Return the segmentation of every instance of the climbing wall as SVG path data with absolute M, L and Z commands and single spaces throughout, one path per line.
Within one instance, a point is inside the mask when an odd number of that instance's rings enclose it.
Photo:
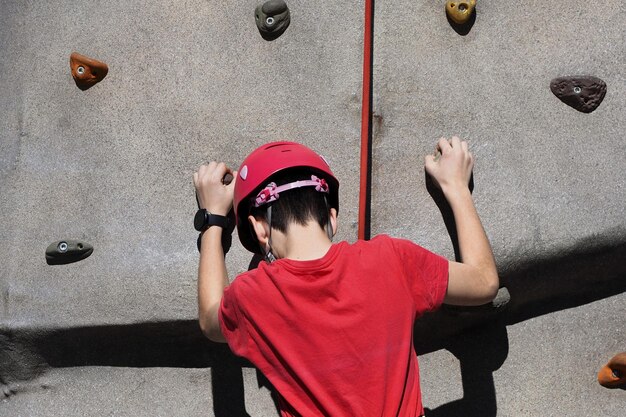
M 511 299 L 504 312 L 442 311 L 432 322 L 419 325 L 415 344 L 426 354 L 421 357 L 424 402 L 431 416 L 461 416 L 618 415 L 624 403 L 624 392 L 602 388 L 595 379 L 598 371 L 613 355 L 626 350 L 626 268 L 626 145 L 624 141 L 626 92 L 623 64 L 626 60 L 626 32 L 619 13 L 612 12 L 624 5 L 617 1 L 534 1 L 518 3 L 478 0 L 475 14 L 464 26 L 449 22 L 442 1 L 376 2 L 374 40 L 373 157 L 372 234 L 384 232 L 414 240 L 454 259 L 455 249 L 447 227 L 454 225 L 449 211 L 425 185 L 422 156 L 433 151 L 437 137 L 458 135 L 468 140 L 477 160 L 473 178 L 475 201 L 495 253 L 502 284 L 508 287 Z M 551 90 L 551 81 L 561 76 L 597 76 L 607 84 L 604 99 L 592 113 L 583 113 L 561 101 Z M 432 334 L 453 334 L 452 340 L 426 345 Z M 456 330 L 472 323 L 486 327 L 454 336 Z M 570 96 L 580 97 L 588 92 L 577 89 L 581 82 L 568 85 Z
M 289 1 L 290 25 L 276 40 L 262 38 L 255 21 L 256 0 L 222 3 L 202 1 L 61 2 L 0 2 L 0 249 L 4 255 L 0 261 L 0 414 L 20 416 L 130 415 L 135 416 L 276 416 L 267 381 L 248 364 L 201 337 L 196 322 L 196 234 L 192 226 L 195 203 L 191 175 L 200 164 L 216 158 L 236 167 L 252 149 L 269 140 L 298 140 L 325 155 L 340 180 L 340 239 L 357 239 L 364 3 L 352 1 L 318 2 Z M 468 23 L 459 26 L 446 17 L 445 1 L 376 2 L 374 13 L 371 230 L 411 239 L 449 257 L 455 256 L 450 214 L 437 195 L 426 188 L 422 162 L 440 136 L 457 134 L 469 140 L 475 156 L 474 195 L 512 301 L 504 307 L 475 310 L 446 309 L 417 323 L 415 343 L 421 356 L 424 402 L 430 416 L 619 415 L 624 391 L 601 388 L 595 380 L 598 369 L 617 352 L 626 350 L 625 305 L 626 209 L 625 81 L 626 39 L 618 0 L 525 3 L 515 7 L 500 1 L 479 1 Z M 583 113 L 560 101 L 549 88 L 554 77 L 588 75 L 601 78 L 607 85 L 605 98 L 592 113 Z M 73 51 L 107 64 L 108 75 L 88 89 L 80 89 L 72 78 L 69 59 Z M 91 256 L 70 265 L 47 265 L 45 249 L 71 239 L 94 246 Z M 231 277 L 247 269 L 252 257 L 237 244 L 237 236 L 226 260 Z
M 266 141 L 290 139 L 312 146 L 327 158 L 342 181 L 340 239 L 354 240 L 358 193 L 363 11 L 359 2 L 343 1 L 312 8 L 304 2 L 290 2 L 291 23 L 284 35 L 273 41 L 263 40 L 255 23 L 256 1 L 220 2 L 115 1 L 99 2 L 0 2 L 0 185 L 0 251 L 5 254 L 0 262 L 0 376 L 5 399 L 0 405 L 10 415 L 208 415 L 214 408 L 211 379 L 214 374 L 225 391 L 244 393 L 235 376 L 221 374 L 212 367 L 228 362 L 228 352 L 204 340 L 197 327 L 196 280 L 198 256 L 193 219 L 196 208 L 191 174 L 202 164 L 215 158 L 236 168 L 250 151 Z M 107 64 L 107 77 L 84 91 L 78 88 L 71 75 L 70 55 L 74 51 Z M 93 246 L 93 254 L 78 263 L 49 266 L 44 253 L 50 244 L 71 238 Z M 252 257 L 236 243 L 227 257 L 231 277 L 247 269 Z M 217 400 L 217 411 L 243 405 L 243 397 L 232 399 Z M 247 408 L 252 415 L 266 415 L 252 401 Z M 273 407 L 269 394 L 259 402 Z M 250 385 L 259 391 L 254 371 Z M 49 367 L 40 379 L 31 379 Z

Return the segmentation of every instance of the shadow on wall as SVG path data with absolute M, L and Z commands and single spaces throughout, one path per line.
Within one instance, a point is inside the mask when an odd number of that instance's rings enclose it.
M 223 356 L 223 360 L 214 364 L 211 368 L 211 372 L 213 408 L 213 412 L 216 417 L 225 417 L 229 416 L 238 417 L 250 417 L 245 408 L 244 382 L 243 378 L 242 369 L 239 359 L 234 356 L 227 348 Z
M 499 310 L 491 310 L 480 307 L 466 307 L 462 308 L 444 305 L 439 311 L 425 315 L 415 323 L 415 345 L 419 355 L 445 348 L 450 338 L 458 336 L 469 329 L 484 325 L 493 326 L 495 322 L 509 325 L 554 312 L 576 307 L 626 292 L 626 265 L 623 261 L 626 257 L 626 243 L 599 243 L 600 239 L 593 238 L 582 242 L 559 256 L 548 259 L 543 259 L 518 267 L 510 266 L 507 271 L 500 273 L 501 285 L 508 288 L 511 298 L 506 308 Z
M 430 417 L 492 417 L 497 415 L 497 403 L 493 372 L 501 367 L 508 355 L 508 339 L 505 325 L 499 322 L 490 326 L 486 326 L 471 332 L 467 332 L 453 339 L 445 346 L 460 362 L 463 392 L 463 397 L 458 400 L 445 404 L 434 409 L 425 409 L 425 416 Z

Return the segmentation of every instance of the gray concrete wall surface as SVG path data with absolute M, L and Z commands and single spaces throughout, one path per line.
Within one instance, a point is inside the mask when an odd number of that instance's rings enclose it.
M 219 3 L 206 1 L 0 2 L 0 251 L 0 398 L 0 415 L 23 416 L 123 415 L 128 416 L 276 416 L 267 381 L 248 364 L 201 337 L 196 322 L 196 234 L 191 225 L 195 207 L 191 175 L 200 164 L 215 158 L 236 167 L 251 150 L 268 140 L 293 139 L 311 146 L 327 158 L 341 182 L 340 239 L 355 241 L 358 200 L 364 2 L 289 2 L 292 24 L 280 38 L 269 43 L 261 38 L 254 23 L 255 1 Z M 512 300 L 504 311 L 446 308 L 417 322 L 414 341 L 420 355 L 424 401 L 429 416 L 620 415 L 625 391 L 604 389 L 595 382 L 595 373 L 611 356 L 626 349 L 623 319 L 626 313 L 626 198 L 625 89 L 626 35 L 620 1 L 527 2 L 515 7 L 505 2 L 479 1 L 475 20 L 469 30 L 456 30 L 445 17 L 444 1 L 376 2 L 374 25 L 372 181 L 372 232 L 408 238 L 453 259 L 455 238 L 449 209 L 424 185 L 423 156 L 433 150 L 437 137 L 456 134 L 468 139 L 476 158 L 473 194 Z M 582 114 L 553 97 L 548 85 L 554 76 L 597 75 L 608 84 L 605 100 L 592 114 Z M 108 63 L 108 77 L 87 91 L 78 90 L 69 74 L 69 54 L 75 51 Z M 93 255 L 79 263 L 60 266 L 47 266 L 43 251 L 52 241 L 79 238 L 95 246 Z M 247 269 L 252 257 L 238 245 L 236 235 L 226 263 L 231 277 Z
M 418 324 L 417 344 L 426 354 L 422 359 L 423 394 L 430 416 L 607 416 L 623 414 L 624 392 L 602 389 L 594 378 L 600 366 L 616 353 L 626 350 L 626 329 L 622 323 L 626 306 L 626 270 L 624 266 L 626 234 L 626 144 L 623 139 L 626 128 L 626 80 L 622 64 L 626 61 L 626 35 L 622 13 L 613 13 L 624 5 L 617 1 L 533 1 L 518 3 L 478 0 L 475 21 L 457 30 L 447 21 L 442 2 L 406 1 L 376 3 L 374 25 L 373 171 L 372 222 L 374 234 L 384 232 L 413 240 L 453 259 L 456 255 L 454 234 L 447 233 L 454 224 L 449 208 L 426 190 L 422 156 L 433 151 L 437 137 L 456 135 L 468 140 L 476 158 L 474 173 L 474 198 L 495 253 L 502 284 L 506 285 L 512 298 L 505 312 L 486 322 L 482 330 L 471 330 L 433 347 L 422 336 L 448 332 L 460 322 L 480 323 L 468 313 L 440 314 L 432 323 Z M 608 83 L 606 98 L 594 112 L 585 115 L 562 103 L 549 89 L 552 78 L 572 75 L 595 75 Z

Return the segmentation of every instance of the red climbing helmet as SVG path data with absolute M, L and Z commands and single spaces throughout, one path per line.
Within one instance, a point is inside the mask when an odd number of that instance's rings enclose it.
M 256 239 L 253 235 L 247 219 L 254 199 L 263 187 L 267 187 L 269 178 L 279 172 L 294 168 L 305 168 L 311 171 L 311 175 L 318 175 L 328 183 L 328 201 L 330 208 L 338 209 L 338 193 L 339 183 L 330 169 L 329 165 L 323 157 L 307 147 L 297 143 L 285 141 L 264 144 L 252 152 L 243 162 L 238 172 L 238 177 L 235 185 L 233 205 L 235 213 L 239 239 L 245 248 L 254 253 L 262 253 Z

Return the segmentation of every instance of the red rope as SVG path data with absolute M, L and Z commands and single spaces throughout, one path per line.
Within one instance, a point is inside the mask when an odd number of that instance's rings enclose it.
M 358 238 L 366 240 L 370 239 L 370 218 L 371 186 L 371 118 L 372 72 L 372 46 L 373 24 L 372 24 L 374 0 L 365 0 L 364 34 L 363 74 L 362 101 L 361 139 L 360 162 L 360 181 L 359 204 L 358 233 Z

